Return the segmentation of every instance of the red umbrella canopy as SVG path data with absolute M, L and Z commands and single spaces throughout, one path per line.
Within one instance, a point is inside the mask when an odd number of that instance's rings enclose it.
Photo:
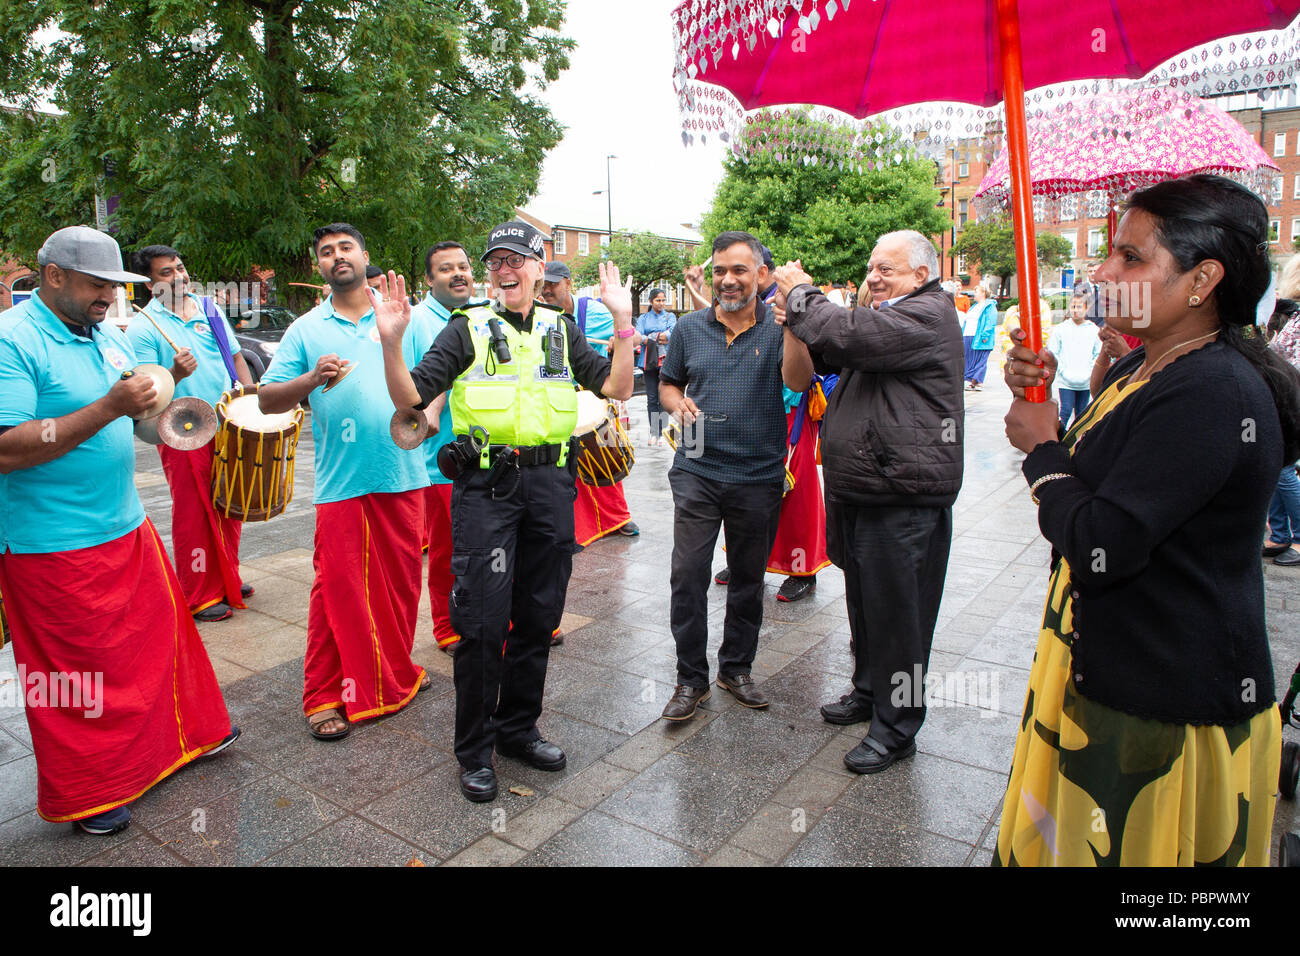
M 782 104 L 817 104 L 839 110 L 858 118 L 919 102 L 950 101 L 990 107 L 1004 99 L 995 6 L 987 0 L 688 0 L 674 9 L 679 89 L 691 78 L 728 89 L 745 109 Z M 1091 78 L 1135 78 L 1144 76 L 1190 48 L 1238 34 L 1283 28 L 1300 12 L 1300 0 L 1184 0 L 1176 6 L 1146 0 L 1018 0 L 1024 86 L 1029 89 Z M 1284 41 L 1276 34 L 1248 48 L 1225 42 L 1219 55 L 1233 58 L 1238 66 L 1289 80 L 1295 68 L 1279 50 Z M 1197 64 L 1184 62 L 1181 67 L 1195 71 Z

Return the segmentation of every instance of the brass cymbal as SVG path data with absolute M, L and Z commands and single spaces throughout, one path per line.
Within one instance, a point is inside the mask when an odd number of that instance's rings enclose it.
M 197 397 L 183 397 L 173 401 L 158 419 L 157 431 L 163 443 L 177 450 L 192 451 L 210 442 L 215 435 L 218 427 L 217 415 L 212 406 Z
M 162 413 L 170 403 L 173 397 L 175 388 L 175 382 L 169 370 L 160 365 L 149 363 L 145 363 L 137 366 L 127 372 L 123 373 L 123 379 L 136 375 L 144 375 L 153 379 L 157 393 L 157 397 L 153 405 L 144 414 L 134 417 L 138 420 L 156 417 Z
M 135 421 L 133 428 L 135 436 L 147 443 L 155 446 L 163 443 L 158 431 L 158 415 L 154 417 Z
M 325 384 L 322 388 L 322 392 L 328 392 L 342 381 L 356 368 L 356 364 L 350 364 L 340 369 L 337 375 Z
M 398 447 L 408 450 L 416 448 L 430 436 L 431 431 L 424 413 L 414 408 L 410 409 L 400 409 L 395 412 L 390 421 L 390 434 L 394 442 Z

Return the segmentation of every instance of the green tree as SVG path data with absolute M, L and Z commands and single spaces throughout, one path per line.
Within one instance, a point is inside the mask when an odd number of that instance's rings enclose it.
M 997 275 L 1004 290 L 1011 276 L 1016 273 L 1016 261 L 1013 225 L 1010 218 L 1003 214 L 975 221 L 968 221 L 949 255 L 954 256 L 962 255 L 977 265 L 982 275 Z M 1040 272 L 1062 269 L 1074 253 L 1068 240 L 1054 234 L 1044 233 L 1037 237 L 1037 255 Z
M 762 118 L 747 127 L 740 154 L 729 157 L 712 205 L 700 228 L 708 239 L 726 230 L 742 230 L 754 234 L 772 250 L 776 263 L 798 259 L 817 281 L 863 281 L 872 248 L 880 234 L 900 229 L 914 229 L 930 237 L 948 226 L 938 204 L 934 163 L 917 155 L 904 144 L 898 132 L 882 125 L 856 132 L 815 119 L 806 113 Z M 861 171 L 843 164 L 840 158 L 846 154 L 861 162 Z M 707 259 L 710 247 L 702 245 L 697 260 Z M 814 157 L 817 162 L 804 162 L 802 156 Z
M 680 282 L 683 268 L 689 264 L 689 255 L 668 240 L 649 234 L 616 234 L 608 250 L 608 259 L 618 266 L 624 282 L 631 275 L 633 300 L 636 304 L 645 290 L 664 282 Z M 572 261 L 569 265 L 575 287 L 599 284 L 597 267 L 602 257 L 597 253 Z
M 179 247 L 194 274 L 205 280 L 244 278 L 254 265 L 274 268 L 282 281 L 309 277 L 311 229 L 331 221 L 349 220 L 366 235 L 372 262 L 416 277 L 423 273 L 423 251 L 434 240 L 456 238 L 471 248 L 536 190 L 543 155 L 560 140 L 561 128 L 534 94 L 567 67 L 572 42 L 561 36 L 564 0 L 144 0 L 41 0 L 0 0 L 0 96 L 27 108 L 28 113 L 0 113 L 0 134 L 9 146 L 0 164 L 0 247 L 30 264 L 44 236 L 59 226 L 93 220 L 94 196 L 119 196 L 116 233 L 126 248 L 157 241 Z M 36 42 L 37 30 L 52 24 L 62 31 L 50 44 Z M 47 95 L 61 115 L 32 116 Z
M 1061 270 L 1069 263 L 1075 252 L 1074 244 L 1063 237 L 1054 233 L 1039 233 L 1036 239 L 1037 253 L 1040 268 L 1040 272 L 1052 272 Z

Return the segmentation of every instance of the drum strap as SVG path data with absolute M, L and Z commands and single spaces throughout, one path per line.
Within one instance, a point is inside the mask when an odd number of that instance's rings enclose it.
M 238 385 L 238 379 L 234 365 L 232 347 L 226 332 L 226 324 L 223 317 L 211 298 L 202 296 L 201 300 L 205 314 L 215 340 L 218 344 L 221 355 L 232 385 Z

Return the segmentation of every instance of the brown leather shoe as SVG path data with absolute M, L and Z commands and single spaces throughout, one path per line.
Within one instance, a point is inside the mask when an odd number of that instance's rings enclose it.
M 671 698 L 663 711 L 662 718 L 677 721 L 687 720 L 693 717 L 699 704 L 708 699 L 711 692 L 709 688 L 697 688 L 684 685 L 677 685 Z
M 717 684 L 729 692 L 745 707 L 756 709 L 766 708 L 769 704 L 768 700 L 756 686 L 749 674 L 739 674 L 731 676 L 718 675 Z

